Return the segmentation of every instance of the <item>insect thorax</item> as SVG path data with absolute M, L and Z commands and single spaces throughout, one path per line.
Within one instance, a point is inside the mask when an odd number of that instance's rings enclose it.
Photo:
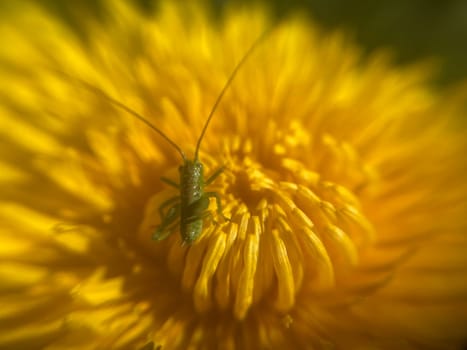
M 182 203 L 190 204 L 194 201 L 200 198 L 203 194 L 204 184 L 203 165 L 197 160 L 186 160 L 183 165 L 179 166 L 180 178 L 180 192 L 182 199 Z

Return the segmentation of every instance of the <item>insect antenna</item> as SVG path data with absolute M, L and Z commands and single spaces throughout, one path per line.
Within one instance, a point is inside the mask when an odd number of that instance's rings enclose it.
M 162 137 L 178 151 L 184 161 L 186 160 L 185 154 L 181 148 L 173 141 L 162 131 L 153 124 L 147 119 L 129 107 L 115 99 L 109 96 L 99 89 L 92 86 L 87 86 L 98 92 L 106 99 L 115 106 L 125 111 L 138 119 L 144 123 L 148 126 Z
M 270 32 L 267 30 L 257 38 L 249 48 L 242 58 L 237 64 L 225 84 L 218 96 L 212 108 L 204 125 L 196 145 L 194 159 L 197 160 L 200 146 L 203 138 L 210 122 L 214 114 L 226 91 L 231 84 L 237 73 L 255 49 L 266 36 Z
M 144 123 L 166 140 L 166 141 L 176 149 L 181 156 L 184 162 L 186 160 L 186 156 L 182 149 L 161 130 L 140 114 L 124 104 L 106 94 L 105 92 L 93 85 L 85 81 L 78 78 L 73 77 L 63 71 L 57 70 L 56 73 L 60 74 L 71 80 L 77 82 L 85 87 L 85 88 L 98 94 L 104 98 L 110 103 L 138 119 Z

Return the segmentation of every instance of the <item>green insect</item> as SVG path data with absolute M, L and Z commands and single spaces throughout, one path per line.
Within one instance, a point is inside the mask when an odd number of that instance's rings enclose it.
M 179 184 L 162 176 L 161 180 L 165 183 L 178 189 L 180 194 L 163 202 L 159 208 L 160 224 L 156 227 L 152 236 L 153 240 L 160 241 L 168 237 L 175 229 L 179 227 L 183 245 L 191 245 L 202 233 L 204 219 L 213 215 L 208 209 L 211 197 L 216 200 L 218 214 L 228 221 L 229 219 L 223 216 L 221 200 L 219 194 L 215 192 L 205 192 L 205 187 L 213 182 L 223 172 L 223 167 L 219 168 L 205 181 L 203 167 L 198 155 L 201 143 L 210 122 L 217 108 L 227 89 L 231 84 L 238 71 L 265 35 L 264 33 L 253 44 L 235 67 L 216 100 L 207 118 L 197 142 L 193 160 L 188 159 L 182 149 L 162 131 L 140 114 L 96 88 L 85 84 L 87 88 L 96 91 L 112 104 L 140 120 L 161 136 L 179 152 L 183 162 L 179 169 Z

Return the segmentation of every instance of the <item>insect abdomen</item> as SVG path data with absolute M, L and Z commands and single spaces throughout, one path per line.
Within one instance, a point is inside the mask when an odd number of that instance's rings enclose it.
M 180 228 L 183 241 L 183 243 L 190 245 L 196 240 L 201 233 L 203 228 L 203 220 L 201 219 L 196 219 L 195 221 L 185 224 L 182 223 Z

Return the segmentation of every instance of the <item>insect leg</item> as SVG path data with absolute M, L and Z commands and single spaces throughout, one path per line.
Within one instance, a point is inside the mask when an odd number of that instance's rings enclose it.
M 166 228 L 165 227 L 165 232 L 171 233 L 172 232 L 177 228 L 179 227 L 180 221 L 181 220 L 178 220 L 176 221 L 170 226 Z M 169 235 L 167 234 L 165 237 L 166 237 Z
M 217 206 L 217 210 L 218 214 L 222 216 L 224 219 L 225 220 L 230 221 L 230 218 L 228 218 L 223 215 L 222 208 L 221 200 L 219 194 L 216 192 L 205 192 L 204 195 L 207 199 L 208 198 L 214 197 L 216 201 Z
M 195 216 L 191 216 L 187 218 L 183 221 L 183 224 L 189 224 L 198 220 L 203 220 L 208 217 L 213 217 L 212 213 L 209 211 L 205 211 L 199 215 Z
M 209 185 L 211 183 L 224 171 L 224 167 L 220 167 L 206 180 L 205 185 Z
M 197 200 L 190 204 L 187 211 L 190 215 L 188 216 L 196 216 L 200 215 L 208 208 L 209 204 L 209 199 L 207 196 L 203 195 Z
M 156 229 L 151 238 L 158 241 L 165 239 L 172 231 L 175 225 L 173 225 L 180 216 L 180 202 L 171 207 L 163 218 L 161 223 Z
M 169 208 L 169 209 L 165 216 L 163 218 L 161 224 L 157 227 L 162 230 L 173 223 L 179 216 L 180 212 L 180 203 L 178 203 Z
M 181 186 L 175 182 L 174 181 L 169 179 L 165 177 L 161 177 L 160 179 L 167 184 L 174 187 L 178 189 Z
M 180 200 L 180 198 L 179 196 L 175 196 L 165 201 L 161 204 L 159 208 L 159 212 L 161 220 L 163 220 L 166 216 L 165 212 L 164 214 L 164 209 L 168 206 Z

